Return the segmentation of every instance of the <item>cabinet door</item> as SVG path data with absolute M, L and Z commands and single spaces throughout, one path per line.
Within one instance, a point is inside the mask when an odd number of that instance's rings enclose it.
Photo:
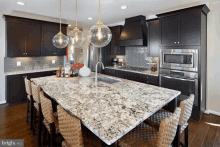
M 27 98 L 26 95 L 24 79 L 23 76 L 25 75 L 13 75 L 11 76 L 7 76 L 7 103 L 9 103 L 9 105 L 17 104 L 23 102 L 25 102 Z
M 116 70 L 115 71 L 115 76 L 121 78 L 125 78 L 125 72 L 124 71 Z
M 41 26 L 40 24 L 32 23 L 26 23 L 26 27 L 25 25 L 26 31 L 26 42 L 25 46 L 26 52 L 26 56 L 40 56 L 41 54 Z
M 7 56 L 10 57 L 21 57 L 25 56 L 25 37 L 26 39 L 25 23 L 21 21 L 7 21 L 7 28 L 6 32 L 7 40 Z
M 164 46 L 173 46 L 177 45 L 178 37 L 178 16 L 174 15 L 176 16 L 171 16 L 164 18 L 160 19 L 161 29 L 161 44 L 159 45 Z
M 66 55 L 66 46 L 65 48 L 59 49 L 57 48 L 56 50 L 57 56 L 62 56 Z M 66 35 L 67 35 L 67 28 L 63 26 L 61 28 L 63 34 Z
M 111 55 L 116 55 L 120 54 L 119 49 L 119 40 L 122 27 L 120 26 L 114 26 L 116 27 L 112 27 L 111 30 L 112 34 L 111 47 Z
M 141 74 L 130 72 L 125 72 L 124 78 L 129 79 L 127 80 L 139 81 L 140 75 Z
M 200 18 L 201 18 L 200 13 L 202 12 L 198 11 L 196 12 L 195 12 L 179 15 L 179 22 L 180 20 L 179 27 L 179 38 L 178 45 L 200 45 L 200 31 L 201 27 Z
M 123 46 L 119 46 L 117 55 L 125 55 L 125 47 Z
M 58 33 L 59 33 L 59 25 L 48 24 L 46 23 L 42 25 L 42 40 L 41 55 L 44 56 L 53 56 L 57 54 L 57 48 L 53 45 L 52 40 L 54 36 Z
M 149 56 L 154 57 L 159 57 L 160 53 L 159 43 L 160 41 L 160 29 L 159 20 L 154 20 L 156 21 L 148 22 L 148 44 L 149 52 Z

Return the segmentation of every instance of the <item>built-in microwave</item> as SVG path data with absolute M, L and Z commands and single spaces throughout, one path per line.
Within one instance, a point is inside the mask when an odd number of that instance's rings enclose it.
M 161 49 L 160 52 L 160 68 L 167 69 L 172 69 L 188 71 L 192 71 L 197 72 L 198 70 L 198 49 Z

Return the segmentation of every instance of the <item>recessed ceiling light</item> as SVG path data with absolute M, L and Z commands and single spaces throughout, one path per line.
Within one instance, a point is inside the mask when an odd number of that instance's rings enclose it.
M 71 26 L 71 24 L 67 25 L 70 26 Z
M 25 5 L 25 3 L 21 2 L 17 2 L 18 5 Z
M 127 9 L 127 6 L 121 6 L 121 9 Z
M 89 20 L 92 20 L 92 17 L 88 17 Z

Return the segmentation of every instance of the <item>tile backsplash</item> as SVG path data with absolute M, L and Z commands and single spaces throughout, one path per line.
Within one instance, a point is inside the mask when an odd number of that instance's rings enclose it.
M 49 68 L 55 68 L 60 66 L 60 62 L 61 63 L 63 67 L 64 61 L 64 57 L 66 56 L 46 56 L 44 57 L 5 57 L 4 60 L 4 72 L 24 71 L 26 66 L 30 65 L 32 68 L 33 69 L 34 69 L 34 65 L 36 65 L 37 61 L 41 68 L 43 68 L 43 66 L 46 62 L 48 66 L 49 64 Z M 55 60 L 55 63 L 52 63 L 52 60 Z M 20 66 L 18 66 L 16 65 L 20 63 Z
M 150 67 L 151 69 L 152 63 L 151 65 L 153 58 L 148 56 L 148 48 L 146 47 L 126 47 L 125 52 L 126 53 L 125 58 L 126 66 L 136 67 L 149 69 Z

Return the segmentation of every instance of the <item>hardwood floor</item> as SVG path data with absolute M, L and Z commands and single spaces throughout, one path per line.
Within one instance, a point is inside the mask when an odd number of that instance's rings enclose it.
M 26 122 L 26 103 L 21 104 L 13 106 L 1 105 L 0 106 L 0 139 L 24 139 L 25 146 L 28 146 L 33 147 L 37 146 L 37 135 L 33 136 L 29 126 Z M 220 147 L 220 117 L 218 116 L 205 114 L 203 119 L 199 122 L 191 120 L 190 119 L 189 126 L 189 146 L 192 147 Z M 181 134 L 181 139 L 183 143 L 184 137 L 184 136 L 185 135 Z

